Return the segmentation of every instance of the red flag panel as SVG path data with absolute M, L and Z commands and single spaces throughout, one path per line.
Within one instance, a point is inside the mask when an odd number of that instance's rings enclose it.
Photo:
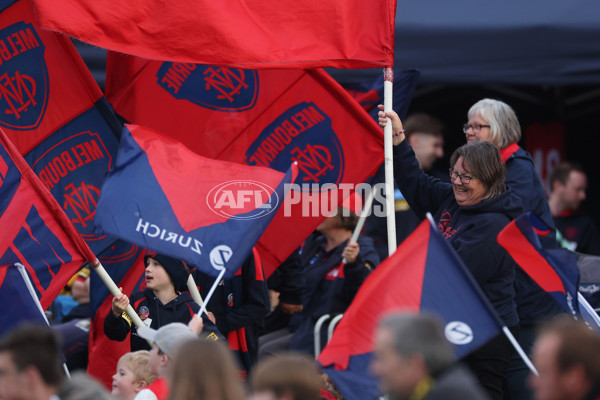
M 46 28 L 63 32 L 97 46 L 150 59 L 253 68 L 313 68 L 317 67 L 364 68 L 392 65 L 396 0 L 363 0 L 350 2 L 346 0 L 281 0 L 276 4 L 268 0 L 235 0 L 226 2 L 180 0 L 175 2 L 162 0 L 112 1 L 76 0 L 33 0 L 39 11 L 41 24 Z

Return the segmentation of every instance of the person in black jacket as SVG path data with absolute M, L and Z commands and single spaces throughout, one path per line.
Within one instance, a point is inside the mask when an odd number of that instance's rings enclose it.
M 303 273 L 305 284 L 301 294 L 302 310 L 286 317 L 281 313 L 285 320 L 284 328 L 268 333 L 260 338 L 259 359 L 284 350 L 292 350 L 309 354 L 314 354 L 314 338 L 313 331 L 316 320 L 323 314 L 343 313 L 350 304 L 360 286 L 371 270 L 379 264 L 379 257 L 374 247 L 372 239 L 366 236 L 359 236 L 357 243 L 348 243 L 358 221 L 358 216 L 348 208 L 339 207 L 334 215 L 326 218 L 291 257 L 288 261 Z M 326 339 L 323 335 L 321 343 L 325 343 Z M 347 262 L 342 264 L 344 257 Z
M 270 310 L 270 301 L 259 254 L 254 248 L 252 253 L 246 259 L 241 267 L 231 279 L 221 280 L 206 307 L 210 316 L 214 321 L 219 331 L 227 337 L 230 348 L 236 356 L 239 363 L 241 379 L 245 381 L 252 367 L 257 362 L 258 342 L 258 330 L 262 326 L 264 318 Z M 207 295 L 216 278 L 203 273 L 195 269 L 192 273 L 203 299 Z
M 449 173 L 451 185 L 430 177 L 420 170 L 411 148 L 405 141 L 401 121 L 394 111 L 386 113 L 382 111 L 379 115 L 380 126 L 386 126 L 388 117 L 392 120 L 394 136 L 394 175 L 399 187 L 416 214 L 424 219 L 426 212 L 431 212 L 442 234 L 455 250 L 475 279 L 505 325 L 516 333 L 519 327 L 515 290 L 515 270 L 517 266 L 508 253 L 496 242 L 497 235 L 511 220 L 523 213 L 522 202 L 503 184 L 506 171 L 497 148 L 486 140 L 460 146 L 451 156 Z M 471 353 L 465 360 L 493 399 L 502 399 L 505 382 L 505 373 L 512 351 L 512 346 L 504 334 L 500 334 L 479 349 Z
M 171 322 L 179 322 L 187 324 L 190 320 L 199 311 L 200 306 L 192 300 L 189 292 L 184 292 L 190 272 L 186 264 L 179 260 L 153 252 L 147 252 L 144 257 L 146 268 L 145 273 L 146 289 L 142 291 L 133 293 L 129 299 L 124 293 L 113 298 L 111 310 L 105 318 L 104 327 L 104 333 L 109 339 L 119 341 L 125 340 L 129 333 L 136 330 L 125 310 L 130 303 L 144 324 L 150 328 L 157 329 Z M 221 336 L 213 323 L 203 314 L 204 329 L 202 335 L 213 339 L 217 339 Z M 150 350 L 150 346 L 147 341 L 135 334 L 131 336 L 131 351 L 142 350 Z

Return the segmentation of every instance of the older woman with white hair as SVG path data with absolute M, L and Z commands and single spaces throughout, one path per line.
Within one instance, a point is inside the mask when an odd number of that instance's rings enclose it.
M 530 154 L 520 147 L 518 143 L 521 138 L 521 128 L 514 110 L 507 104 L 501 101 L 487 98 L 476 102 L 468 111 L 468 121 L 462 129 L 466 136 L 467 143 L 473 143 L 479 141 L 488 141 L 499 149 L 502 160 L 506 167 L 507 171 L 505 183 L 522 201 L 526 212 L 530 211 L 539 216 L 547 226 L 554 230 L 554 224 L 543 187 Z

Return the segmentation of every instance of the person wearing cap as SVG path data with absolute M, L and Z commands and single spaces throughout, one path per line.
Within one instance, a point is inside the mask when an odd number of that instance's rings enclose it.
M 315 322 L 321 315 L 343 313 L 347 309 L 359 288 L 372 269 L 378 265 L 380 260 L 370 237 L 360 235 L 356 243 L 348 243 L 358 222 L 359 201 L 347 201 L 319 225 L 314 233 L 310 235 L 296 252 L 286 261 L 303 271 L 305 282 L 301 295 L 302 310 L 291 315 L 286 315 L 285 311 L 278 313 L 286 323 L 284 328 L 273 331 L 259 338 L 259 359 L 286 350 L 291 350 L 310 354 L 314 353 L 314 337 L 313 333 Z M 327 343 L 324 335 L 321 343 Z M 344 265 L 343 258 L 347 261 Z
M 150 372 L 158 377 L 148 386 L 140 391 L 133 400 L 167 400 L 169 396 L 169 386 L 167 378 L 171 367 L 174 363 L 177 352 L 180 347 L 186 343 L 199 339 L 196 332 L 185 324 L 177 322 L 173 322 L 165 325 L 156 330 L 145 326 L 139 328 L 137 334 L 143 339 L 152 343 L 152 347 L 149 358 Z
M 122 341 L 126 339 L 129 332 L 136 330 L 125 310 L 130 303 L 146 327 L 157 329 L 169 323 L 176 322 L 187 324 L 199 310 L 200 306 L 194 302 L 189 293 L 185 289 L 190 272 L 185 262 L 154 252 L 147 252 L 144 257 L 146 267 L 145 272 L 146 289 L 132 294 L 130 299 L 124 294 L 113 298 L 111 310 L 105 318 L 104 327 L 104 333 L 111 340 Z M 204 315 L 202 316 L 204 327 L 203 335 L 209 338 L 216 339 L 223 337 L 212 322 Z M 144 350 L 150 350 L 150 345 L 136 333 L 131 336 L 131 351 Z

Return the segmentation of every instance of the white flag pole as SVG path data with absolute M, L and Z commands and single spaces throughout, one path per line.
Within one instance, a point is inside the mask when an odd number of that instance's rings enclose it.
M 386 215 L 387 225 L 388 247 L 389 257 L 393 254 L 397 248 L 396 239 L 395 214 L 394 197 L 393 157 L 393 136 L 392 123 L 387 123 L 384 129 L 384 157 L 385 179 Z M 393 68 L 389 66 L 384 68 L 384 112 L 392 111 L 393 99 Z
M 14 265 L 19 271 L 22 277 L 30 295 L 34 301 L 37 306 L 47 325 L 50 326 L 49 322 L 47 318 L 44 310 L 36 294 L 32 284 L 26 271 L 24 266 L 20 263 L 15 263 Z M 67 363 L 63 363 L 63 368 L 65 372 L 65 376 L 70 379 L 71 377 L 70 372 L 66 364 Z
M 206 312 L 206 307 L 216 288 L 223 277 L 226 271 L 226 267 L 223 267 L 208 293 L 198 313 L 198 315 L 202 315 L 203 312 Z
M 510 331 L 508 327 L 504 326 L 503 325 L 502 330 L 513 346 L 519 355 L 530 370 L 531 372 L 537 376 L 540 376 L 537 370 L 533 364 L 516 339 Z
M 367 215 L 368 215 L 372 205 L 374 198 L 374 190 L 371 190 L 367 198 L 364 206 L 360 213 L 360 217 L 358 221 L 357 225 L 350 239 L 349 243 L 356 243 L 362 229 L 366 220 Z M 344 257 L 342 263 L 346 265 L 347 261 Z
M 578 300 L 580 307 L 583 307 L 587 311 L 591 318 L 590 318 L 596 325 L 596 330 L 600 329 L 600 317 L 594 309 L 580 292 L 577 292 Z M 589 324 L 589 321 L 585 321 L 588 322 Z
M 92 264 L 93 268 L 98 275 L 114 297 L 119 296 L 123 293 L 119 289 L 115 283 L 106 271 L 98 259 L 96 258 Z M 144 325 L 142 321 L 131 305 L 128 305 L 126 311 L 127 315 L 129 316 L 136 327 L 140 327 Z
M 201 306 L 204 304 L 203 300 L 199 292 L 198 288 L 192 275 L 190 274 L 187 281 L 187 286 L 190 293 L 194 301 Z

